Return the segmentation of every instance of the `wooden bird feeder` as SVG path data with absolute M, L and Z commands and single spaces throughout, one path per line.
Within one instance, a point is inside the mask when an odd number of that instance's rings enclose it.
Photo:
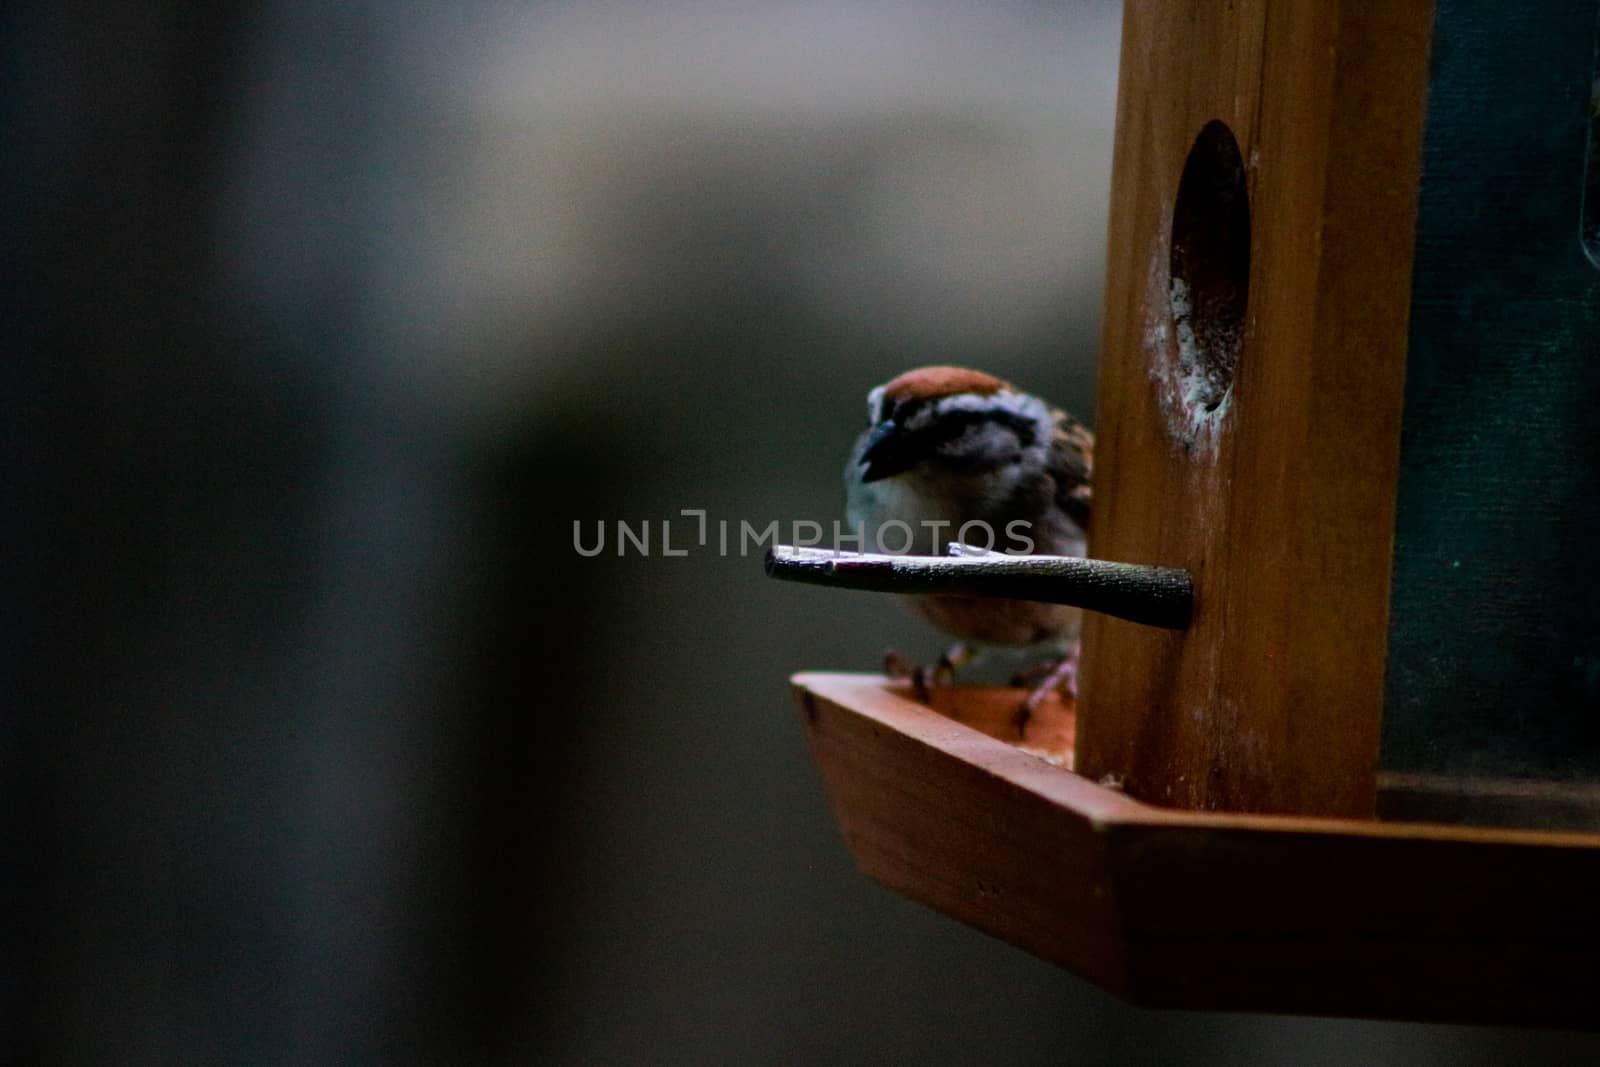
M 1160 569 L 1170 579 L 1131 615 L 1123 599 L 1085 623 L 1080 707 L 1052 703 L 1015 736 L 1016 690 L 953 687 L 918 702 L 904 684 L 867 676 L 800 674 L 794 680 L 817 761 L 849 846 L 865 870 L 900 891 L 1149 1005 L 1600 1027 L 1600 193 L 1594 134 L 1597 8 L 1595 0 L 1384 2 L 1130 0 L 1125 4 L 1090 556 Z M 872 587 L 881 577 L 812 571 L 809 580 Z M 1170 615 L 1175 574 L 1188 584 L 1183 619 Z M 994 589 L 963 571 L 940 588 Z M 1138 614 L 1165 596 L 1161 620 Z

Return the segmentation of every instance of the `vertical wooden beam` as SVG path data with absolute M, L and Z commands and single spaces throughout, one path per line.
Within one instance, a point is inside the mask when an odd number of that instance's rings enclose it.
M 1196 616 L 1191 630 L 1173 635 L 1099 617 L 1086 623 L 1078 760 L 1083 774 L 1114 777 L 1140 799 L 1192 808 L 1371 816 L 1383 704 L 1386 625 L 1418 171 L 1432 6 L 1415 0 L 1320 3 L 1309 0 L 1241 0 L 1235 3 L 1129 0 L 1125 10 L 1098 422 L 1097 486 L 1090 553 L 1098 558 L 1186 567 L 1197 577 Z M 1250 208 L 1248 295 L 1232 388 L 1212 412 L 1185 380 L 1185 322 L 1172 311 L 1172 245 L 1175 202 L 1191 145 L 1213 119 L 1226 124 L 1239 149 Z

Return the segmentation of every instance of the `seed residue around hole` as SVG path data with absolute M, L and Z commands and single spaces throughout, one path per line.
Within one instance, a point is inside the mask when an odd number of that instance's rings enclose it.
M 1181 177 L 1171 222 L 1166 301 L 1175 343 L 1157 358 L 1176 359 L 1173 401 L 1185 427 L 1180 436 L 1191 444 L 1198 433 L 1226 415 L 1245 331 L 1250 259 L 1250 214 L 1246 172 L 1237 142 L 1227 125 L 1214 119 L 1202 128 L 1191 147 Z

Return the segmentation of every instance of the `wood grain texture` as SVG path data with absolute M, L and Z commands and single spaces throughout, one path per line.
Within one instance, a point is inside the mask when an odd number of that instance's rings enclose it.
M 1454 827 L 1321 818 L 1180 811 L 1140 803 L 908 699 L 879 677 L 809 674 L 793 679 L 810 742 L 847 844 L 864 871 L 893 888 L 1139 1002 L 1159 1006 L 1600 1028 L 1600 910 L 1600 835 Z M 999 732 L 996 711 L 1018 696 L 1013 690 L 984 696 L 965 689 L 954 703 Z
M 1432 7 L 1419 3 L 1318 4 L 1256 0 L 1217 4 L 1130 0 L 1125 9 L 1098 421 L 1096 504 L 1090 554 L 1099 558 L 1186 568 L 1196 577 L 1195 618 L 1186 634 L 1160 633 L 1101 617 L 1086 620 L 1078 760 L 1087 776 L 1118 775 L 1139 798 L 1195 809 L 1371 816 L 1382 714 L 1387 606 L 1417 178 Z M 1176 415 L 1164 377 L 1177 356 L 1169 298 L 1169 232 L 1179 177 L 1195 134 L 1214 118 L 1229 125 L 1245 160 L 1253 225 L 1244 340 L 1226 413 L 1200 429 Z

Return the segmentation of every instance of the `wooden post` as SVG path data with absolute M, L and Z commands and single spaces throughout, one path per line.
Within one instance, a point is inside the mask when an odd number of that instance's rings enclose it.
M 1185 568 L 1195 576 L 1194 624 L 1182 633 L 1158 631 L 1101 616 L 1086 621 L 1077 768 L 1092 780 L 1110 775 L 1140 799 L 1190 808 L 1368 817 L 1374 814 L 1413 248 L 1432 5 L 1418 2 L 1128 0 L 1125 11 L 1099 400 L 1096 502 L 1090 554 L 1102 559 Z

